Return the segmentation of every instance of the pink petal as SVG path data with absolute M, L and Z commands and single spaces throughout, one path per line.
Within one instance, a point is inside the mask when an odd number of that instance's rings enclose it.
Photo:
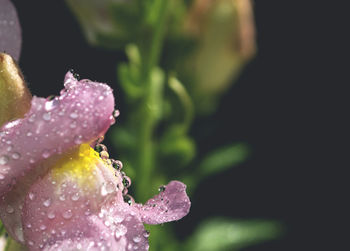
M 26 117 L 9 123 L 0 129 L 0 217 L 10 235 L 20 242 L 24 242 L 22 230 L 21 215 L 24 199 L 30 187 L 40 175 L 44 174 L 48 168 L 52 166 L 62 153 L 83 142 L 90 142 L 103 135 L 113 121 L 111 117 L 114 107 L 114 100 L 111 89 L 106 85 L 85 80 L 79 81 L 73 78 L 72 74 L 68 73 L 66 77 L 66 87 L 61 96 L 49 101 L 42 98 L 33 97 L 32 106 Z
M 0 52 L 5 52 L 10 55 L 18 61 L 20 54 L 22 38 L 21 37 L 21 30 L 20 25 L 16 11 L 16 10 L 11 1 L 7 0 L 0 0 Z
M 57 97 L 50 101 L 43 98 L 33 97 L 31 110 L 27 113 L 25 118 L 14 121 L 5 125 L 0 132 L 0 196 L 9 191 L 17 181 L 26 176 L 34 168 L 38 166 L 38 163 L 55 155 L 63 153 L 73 146 L 78 145 L 84 142 L 91 142 L 104 134 L 113 121 L 112 113 L 114 109 L 114 99 L 111 88 L 106 85 L 87 80 L 77 81 L 68 72 L 65 83 L 66 89 L 61 92 L 61 96 Z
M 22 216 L 26 245 L 31 251 L 36 250 L 75 250 L 79 249 L 84 250 L 126 250 L 128 247 L 143 251 L 148 250 L 148 235 L 144 228 L 137 210 L 123 201 L 122 192 L 120 185 L 121 179 L 118 173 L 114 174 L 101 161 L 97 166 L 97 171 L 93 175 L 93 179 L 98 185 L 91 190 L 82 188 L 68 175 L 58 186 L 51 171 L 39 181 L 34 184 L 30 190 L 26 198 Z
M 163 187 L 161 192 L 153 198 L 147 201 L 145 205 L 136 204 L 135 207 L 137 207 L 141 216 L 142 221 L 147 224 L 160 224 L 166 222 L 178 220 L 182 218 L 188 214 L 191 204 L 189 199 L 186 193 L 186 185 L 181 182 L 177 181 L 171 181 L 168 185 Z

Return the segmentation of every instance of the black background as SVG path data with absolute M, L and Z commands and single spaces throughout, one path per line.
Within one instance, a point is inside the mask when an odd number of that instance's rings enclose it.
M 190 215 L 177 223 L 180 238 L 188 234 L 200 220 L 208 216 L 218 215 L 245 219 L 258 218 L 278 220 L 285 225 L 285 234 L 279 239 L 251 247 L 244 250 L 344 250 L 336 248 L 339 228 L 331 222 L 337 222 L 336 218 L 339 206 L 334 199 L 341 195 L 331 189 L 338 185 L 335 178 L 337 163 L 331 157 L 331 150 L 337 147 L 337 143 L 328 140 L 338 138 L 337 134 L 339 121 L 335 118 L 340 111 L 334 108 L 333 104 L 343 101 L 336 92 L 336 83 L 346 83 L 340 76 L 341 70 L 336 64 L 340 61 L 335 58 L 343 55 L 339 34 L 340 24 L 344 23 L 339 12 L 341 7 L 331 3 L 322 5 L 320 1 L 313 5 L 310 1 L 255 1 L 255 13 L 257 29 L 258 55 L 246 68 L 236 83 L 223 97 L 217 113 L 209 118 L 197 119 L 191 133 L 198 138 L 202 153 L 216 146 L 236 141 L 247 142 L 253 150 L 252 156 L 243 164 L 220 175 L 207 179 L 197 190 L 192 199 L 193 205 Z M 72 68 L 83 77 L 108 83 L 115 89 L 116 102 L 121 111 L 121 121 L 128 108 L 123 105 L 123 98 L 118 89 L 116 73 L 116 64 L 125 58 L 124 53 L 93 48 L 87 44 L 77 23 L 63 2 L 50 0 L 30 1 L 15 0 L 23 30 L 23 48 L 19 64 L 33 94 L 40 96 L 47 96 L 60 93 L 65 72 Z M 207 137 L 199 137 L 204 127 Z

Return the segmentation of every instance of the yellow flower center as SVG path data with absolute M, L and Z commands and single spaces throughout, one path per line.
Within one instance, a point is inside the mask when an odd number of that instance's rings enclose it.
M 91 187 L 95 185 L 95 180 L 94 178 L 97 171 L 97 165 L 101 162 L 100 164 L 104 164 L 98 153 L 87 144 L 83 144 L 66 154 L 55 163 L 51 170 L 53 179 L 58 182 L 63 182 L 68 180 L 72 180 L 79 185 L 83 187 Z

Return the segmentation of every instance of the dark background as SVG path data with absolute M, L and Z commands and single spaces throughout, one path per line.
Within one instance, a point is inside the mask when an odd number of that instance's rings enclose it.
M 335 83 L 339 80 L 340 76 L 334 67 L 337 62 L 334 58 L 343 54 L 337 41 L 341 40 L 336 34 L 341 20 L 333 21 L 342 16 L 337 13 L 341 8 L 334 9 L 332 4 L 323 5 L 319 2 L 307 6 L 304 0 L 301 4 L 294 1 L 255 1 L 258 51 L 256 58 L 248 65 L 236 83 L 223 97 L 217 112 L 212 117 L 199 119 L 195 123 L 192 133 L 198 140 L 202 154 L 210 148 L 237 141 L 246 142 L 251 146 L 253 153 L 248 161 L 220 175 L 207 179 L 197 190 L 192 198 L 193 204 L 190 216 L 177 223 L 182 230 L 180 237 L 189 233 L 200 220 L 208 216 L 218 215 L 246 219 L 259 218 L 277 220 L 285 225 L 285 234 L 279 239 L 258 245 L 244 250 L 344 250 L 334 249 L 338 242 L 336 238 L 338 229 L 333 223 L 337 214 L 327 208 L 339 208 L 338 204 L 328 201 L 328 197 L 335 199 L 339 195 L 327 187 L 335 187 L 334 175 L 336 164 L 335 159 L 328 163 L 331 148 L 328 139 L 336 138 L 337 131 L 331 126 L 338 123 L 333 117 L 341 111 L 332 108 L 332 104 L 341 100 L 335 97 Z M 116 64 L 125 58 L 124 53 L 93 48 L 87 44 L 77 23 L 63 1 L 29 1 L 18 0 L 13 1 L 17 8 L 23 31 L 23 48 L 19 64 L 33 94 L 43 97 L 58 93 L 63 88 L 62 84 L 65 73 L 72 68 L 83 77 L 108 83 L 115 89 L 117 107 L 121 110 L 121 121 L 127 112 L 117 83 Z M 113 153 L 107 136 L 107 144 Z M 202 132 L 206 133 L 206 137 L 201 137 Z

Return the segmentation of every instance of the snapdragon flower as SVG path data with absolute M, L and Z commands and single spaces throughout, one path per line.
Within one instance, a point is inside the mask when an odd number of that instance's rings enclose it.
M 159 224 L 180 219 L 189 212 L 190 202 L 185 190 L 186 186 L 178 181 L 173 181 L 160 189 L 160 193 L 142 205 L 134 202 L 127 193 L 128 179 L 121 170 L 121 163 L 110 159 L 105 149 L 100 153 L 93 149 L 114 121 L 114 99 L 112 90 L 108 85 L 84 79 L 80 81 L 69 71 L 64 78 L 64 88 L 59 96 L 47 98 L 33 97 L 27 111 L 22 117 L 3 124 L 0 130 L 0 217 L 10 236 L 32 250 L 149 250 L 148 239 L 149 233 L 142 224 Z M 1 53 L 1 61 L 9 64 L 1 64 L 1 75 L 19 73 L 15 71 L 7 72 L 9 65 L 16 68 L 10 56 Z M 12 85 L 12 79 L 22 78 L 16 75 L 15 78 L 3 78 L 1 85 Z M 26 99 L 31 98 L 28 90 L 27 95 Z

